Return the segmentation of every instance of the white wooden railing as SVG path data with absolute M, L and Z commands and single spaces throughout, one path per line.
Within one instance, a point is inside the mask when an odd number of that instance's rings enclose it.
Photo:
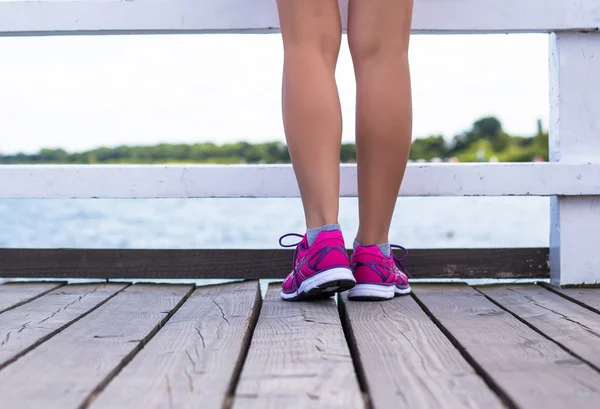
M 426 164 L 410 165 L 400 194 L 413 196 L 534 195 L 551 196 L 550 268 L 553 284 L 600 284 L 600 0 L 415 0 L 413 31 L 417 33 L 490 33 L 541 32 L 550 33 L 550 163 L 503 164 Z M 0 198 L 109 198 L 222 197 L 298 197 L 298 189 L 290 166 L 2 166 L 0 170 Z M 151 33 L 278 32 L 278 19 L 274 0 L 40 0 L 0 0 L 0 36 Z M 342 167 L 342 196 L 356 196 L 356 168 L 350 165 Z M 346 15 L 346 6 L 342 4 L 342 16 Z

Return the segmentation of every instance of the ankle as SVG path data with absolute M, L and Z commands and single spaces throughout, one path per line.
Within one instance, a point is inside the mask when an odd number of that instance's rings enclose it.
M 325 216 L 315 217 L 314 216 L 309 218 L 307 216 L 306 221 L 307 230 L 308 229 L 313 229 L 320 228 L 326 226 L 335 225 L 339 226 L 339 222 L 338 222 L 337 218 L 327 217 Z
M 366 246 L 378 245 L 385 244 L 389 244 L 389 239 L 387 234 L 372 234 L 364 233 L 360 231 L 357 233 L 355 241 L 359 243 L 359 245 Z

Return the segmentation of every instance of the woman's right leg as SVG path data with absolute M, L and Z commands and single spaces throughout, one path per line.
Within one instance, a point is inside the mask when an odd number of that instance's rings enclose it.
M 335 71 L 341 40 L 341 19 L 337 0 L 278 0 L 280 23 L 284 46 L 283 105 L 284 126 L 291 158 L 301 194 L 306 217 L 307 233 L 298 244 L 293 269 L 282 285 L 281 298 L 288 300 L 298 300 L 328 297 L 337 292 L 351 288 L 355 284 L 341 232 L 338 225 L 340 158 L 342 124 L 340 103 L 335 78 Z
M 298 182 L 304 208 L 307 228 L 311 229 L 338 222 L 339 192 L 339 170 L 342 127 L 341 108 L 335 78 L 335 70 L 341 42 L 342 31 L 338 0 L 277 0 L 284 50 L 283 101 L 283 114 L 285 133 L 294 169 Z

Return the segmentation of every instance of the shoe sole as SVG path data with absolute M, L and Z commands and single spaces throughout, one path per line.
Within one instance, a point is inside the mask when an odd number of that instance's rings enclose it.
M 345 291 L 353 288 L 356 284 L 352 271 L 348 268 L 339 267 L 318 273 L 302 282 L 296 292 L 292 293 L 284 293 L 282 290 L 280 294 L 283 300 L 290 301 L 312 300 L 319 299 L 325 299 L 332 296 L 336 293 Z
M 411 288 L 401 289 L 398 288 L 394 285 L 389 286 L 374 284 L 357 284 L 348 292 L 348 299 L 356 301 L 382 301 L 391 299 L 398 295 L 407 295 L 411 293 Z

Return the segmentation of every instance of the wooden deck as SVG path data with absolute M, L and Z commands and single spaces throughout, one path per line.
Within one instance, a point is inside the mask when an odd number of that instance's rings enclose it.
M 235 408 L 376 408 L 597 408 L 600 397 L 600 289 L 553 289 L 538 285 L 514 285 L 471 287 L 465 285 L 415 284 L 414 295 L 383 302 L 350 302 L 346 298 L 308 303 L 290 303 L 279 300 L 277 285 L 270 286 L 263 301 L 257 280 L 212 286 L 108 283 L 83 284 L 41 283 L 12 283 L 0 285 L 0 405 L 1 409 L 42 408 Z

